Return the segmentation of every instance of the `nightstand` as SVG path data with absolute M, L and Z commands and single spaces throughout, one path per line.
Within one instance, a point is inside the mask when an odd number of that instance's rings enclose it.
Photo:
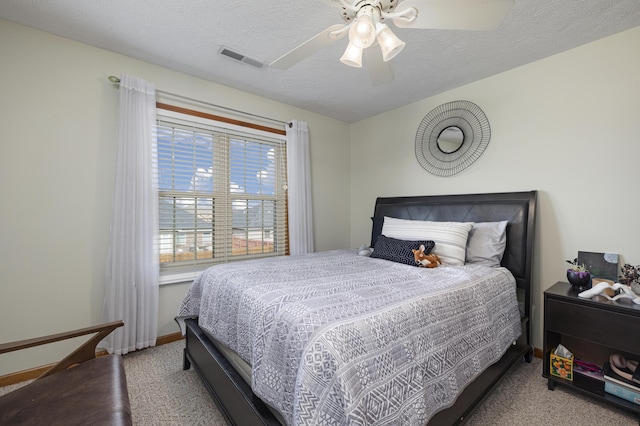
M 590 299 L 582 299 L 577 296 L 579 291 L 572 289 L 569 283 L 559 282 L 544 292 L 543 375 L 548 381 L 548 389 L 553 390 L 557 384 L 564 385 L 613 405 L 632 411 L 640 416 L 640 406 L 604 392 L 604 381 L 574 372 L 573 382 L 550 374 L 550 353 L 558 344 L 562 344 L 572 352 L 575 358 L 591 362 L 602 366 L 611 354 L 618 353 L 624 355 L 628 359 L 640 360 L 640 305 L 636 305 L 627 299 L 623 301 L 610 301 L 601 295 Z

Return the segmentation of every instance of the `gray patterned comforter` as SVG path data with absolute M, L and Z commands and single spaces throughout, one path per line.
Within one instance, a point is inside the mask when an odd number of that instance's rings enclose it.
M 252 387 L 255 394 L 280 412 L 289 425 L 423 425 L 439 410 L 452 404 L 459 392 L 483 370 L 502 356 L 510 344 L 520 336 L 520 325 L 514 278 L 506 269 L 474 265 L 425 269 L 356 255 L 354 251 L 340 250 L 312 254 L 233 263 L 211 267 L 193 282 L 179 312 L 178 317 L 197 316 L 201 328 L 241 356 L 252 368 Z

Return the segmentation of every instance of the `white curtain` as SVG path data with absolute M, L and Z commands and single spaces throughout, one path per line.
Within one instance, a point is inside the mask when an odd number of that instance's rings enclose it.
M 286 128 L 288 195 L 288 218 L 290 255 L 304 254 L 313 252 L 314 242 L 313 233 L 312 202 L 310 168 L 309 139 L 307 123 L 293 120 Z
M 158 221 L 158 206 L 156 173 L 157 162 L 155 86 L 134 76 L 122 75 L 119 90 L 119 115 L 115 185 L 110 240 L 106 268 L 106 289 L 104 317 L 105 321 L 124 320 L 124 326 L 115 330 L 103 343 L 109 353 L 124 354 L 156 344 L 157 329 L 159 270 L 157 247 Z

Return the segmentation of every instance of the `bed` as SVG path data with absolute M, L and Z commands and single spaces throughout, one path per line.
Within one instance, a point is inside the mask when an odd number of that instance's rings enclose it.
M 505 375 L 521 360 L 531 361 L 531 274 L 535 219 L 536 191 L 511 193 L 377 198 L 372 221 L 371 246 L 381 243 L 385 217 L 413 221 L 472 223 L 507 221 L 505 250 L 499 268 L 476 266 L 427 269 L 359 256 L 353 251 L 334 251 L 289 259 L 290 266 L 281 266 L 277 260 L 229 264 L 217 269 L 212 279 L 204 274 L 191 287 L 178 316 L 183 321 L 186 338 L 184 369 L 193 366 L 230 424 L 368 424 L 376 420 L 378 411 L 384 412 L 384 424 L 458 424 L 463 422 Z M 425 296 L 417 283 L 424 275 L 461 276 L 462 281 L 454 287 L 439 286 L 440 299 Z M 489 317 L 488 325 L 468 318 L 459 322 L 429 313 L 461 310 L 451 301 L 471 296 L 475 303 L 473 317 Z M 502 299 L 508 287 L 477 291 L 469 282 L 476 280 L 494 280 L 502 282 L 504 277 L 510 279 L 517 300 L 515 309 Z M 305 278 L 328 292 L 321 295 L 286 284 L 299 269 L 314 271 Z M 217 281 L 216 287 L 235 281 L 234 285 L 215 295 L 204 294 L 202 281 Z M 198 310 L 204 298 L 224 314 L 219 318 L 212 317 L 211 310 Z M 410 321 L 437 322 L 436 330 L 421 331 Z M 362 281 L 363 270 L 385 285 L 374 288 Z M 278 337 L 292 334 L 305 335 L 297 344 Z M 337 263 L 346 279 L 324 266 Z M 293 326 L 282 319 L 296 315 L 304 316 Z M 484 344 L 480 354 L 467 353 L 468 348 Z M 459 358 L 455 371 L 447 367 L 449 358 Z M 490 364 L 479 366 L 478 358 L 493 357 Z M 492 325 L 511 317 L 509 325 L 498 328 Z M 398 274 L 407 275 L 408 281 L 397 284 Z M 242 358 L 252 364 L 253 371 L 246 371 Z M 405 407 L 388 415 L 389 406 Z M 262 286 L 255 290 L 249 284 L 260 280 Z M 265 323 L 267 332 L 255 327 L 255 323 Z M 375 335 L 371 341 L 361 341 L 363 335 Z M 372 312 L 361 313 L 368 304 L 373 306 Z M 309 307 L 318 300 L 329 305 Z M 391 336 L 407 339 L 393 343 Z M 373 388 L 362 391 L 364 381 Z M 384 298 L 390 306 L 379 304 Z M 387 232 L 392 219 L 387 219 Z M 254 390 L 250 387 L 253 373 Z

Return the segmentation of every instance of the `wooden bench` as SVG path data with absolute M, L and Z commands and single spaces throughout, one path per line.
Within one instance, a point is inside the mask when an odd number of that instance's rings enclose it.
M 115 329 L 123 325 L 122 320 L 100 325 L 48 336 L 8 343 L 0 344 L 0 354 L 28 348 L 95 333 L 97 334 L 31 383 L 0 397 L 0 424 L 5 425 L 19 424 L 24 425 L 132 425 L 132 419 L 124 366 L 122 358 L 116 355 L 96 357 L 96 345 Z

